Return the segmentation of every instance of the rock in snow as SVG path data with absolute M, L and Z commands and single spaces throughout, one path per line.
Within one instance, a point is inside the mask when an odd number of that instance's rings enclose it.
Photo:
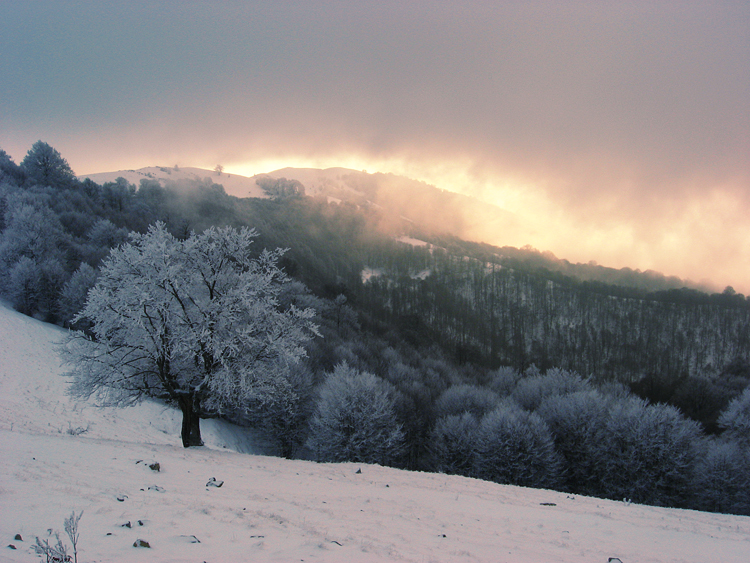
M 206 484 L 206 487 L 216 487 L 218 488 L 223 486 L 224 482 L 225 481 L 217 481 L 215 477 L 211 477 Z

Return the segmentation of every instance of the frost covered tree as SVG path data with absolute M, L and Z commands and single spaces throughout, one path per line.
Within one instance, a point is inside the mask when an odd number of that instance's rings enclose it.
M 698 423 L 684 418 L 676 408 L 664 404 L 649 405 L 641 399 L 630 397 L 610 405 L 606 424 L 602 429 L 602 438 L 596 458 L 596 472 L 602 496 L 619 500 L 626 498 L 635 502 L 675 507 L 684 506 L 689 495 L 690 483 L 701 444 L 701 431 Z
M 429 450 L 436 470 L 449 474 L 457 474 L 471 477 L 474 473 L 479 422 L 475 415 L 470 412 L 464 412 L 460 414 L 447 415 L 439 419 L 430 433 Z
M 723 436 L 726 438 L 736 442 L 746 448 L 750 448 L 750 386 L 738 397 L 733 400 L 721 414 L 718 421 L 720 427 L 725 429 Z
M 735 442 L 725 442 L 718 440 L 712 440 L 707 443 L 706 448 L 698 461 L 692 486 L 694 507 L 703 510 L 746 515 L 750 515 L 750 451 Z
M 30 179 L 43 186 L 66 187 L 75 182 L 75 176 L 66 159 L 63 158 L 59 152 L 48 144 L 40 140 L 34 143 L 21 163 L 21 167 Z
M 580 494 L 595 495 L 602 493 L 597 474 L 597 458 L 602 445 L 608 438 L 602 433 L 608 421 L 609 400 L 598 391 L 590 390 L 561 395 L 550 396 L 543 401 L 536 412 L 546 423 L 552 434 L 556 449 L 564 459 L 564 484 L 566 490 Z
M 477 432 L 474 476 L 499 483 L 541 488 L 554 488 L 559 484 L 562 461 L 560 455 L 556 452 L 553 439 L 547 426 L 539 415 L 524 410 L 511 400 L 507 400 L 483 417 Z
M 495 408 L 500 401 L 500 397 L 492 391 L 485 388 L 481 388 L 475 385 L 462 384 L 449 387 L 438 399 L 435 404 L 434 410 L 437 418 L 468 413 L 480 418 Z
M 311 414 L 313 399 L 313 375 L 301 362 L 292 368 L 287 378 L 281 384 L 280 392 L 271 397 L 260 400 L 250 401 L 244 419 L 251 424 L 264 430 L 269 437 L 275 441 L 278 454 L 290 460 L 306 439 L 307 422 Z
M 64 285 L 60 294 L 59 303 L 59 315 L 65 326 L 69 326 L 71 321 L 83 308 L 85 304 L 88 292 L 95 284 L 98 274 L 96 270 L 84 261 Z M 90 327 L 90 325 L 84 324 L 75 326 L 77 328 Z
M 525 377 L 519 381 L 511 396 L 523 408 L 530 411 L 536 410 L 546 397 L 559 396 L 590 389 L 590 385 L 576 373 L 554 368 L 548 370 L 542 375 L 535 372 L 535 368 L 527 371 Z
M 316 408 L 310 423 L 310 436 L 307 442 L 319 461 L 378 463 L 385 465 L 397 461 L 405 451 L 405 437 L 401 425 L 396 418 L 396 392 L 393 386 L 374 374 L 357 370 L 345 363 L 337 365 L 320 390 Z
M 289 279 L 277 265 L 285 250 L 265 251 L 255 258 L 250 252 L 256 233 L 253 229 L 212 228 L 181 241 L 170 234 L 163 223 L 158 223 L 145 234 L 132 234 L 129 242 L 114 249 L 104 261 L 95 286 L 90 290 L 85 306 L 74 322 L 91 322 L 93 337 L 75 331 L 67 343 L 67 363 L 72 366 L 72 395 L 83 397 L 95 396 L 101 404 L 128 405 L 148 396 L 165 398 L 179 405 L 183 416 L 181 436 L 184 447 L 202 445 L 199 422 L 201 416 L 232 410 L 254 401 L 270 399 L 285 388 L 289 366 L 305 354 L 304 342 L 318 332 L 311 320 L 314 310 L 279 306 L 278 296 Z

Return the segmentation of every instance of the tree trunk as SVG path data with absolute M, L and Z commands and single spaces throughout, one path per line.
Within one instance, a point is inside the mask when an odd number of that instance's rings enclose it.
M 200 430 L 199 399 L 192 395 L 188 395 L 179 400 L 179 405 L 183 415 L 182 424 L 181 435 L 183 446 L 186 448 L 193 446 L 203 446 Z

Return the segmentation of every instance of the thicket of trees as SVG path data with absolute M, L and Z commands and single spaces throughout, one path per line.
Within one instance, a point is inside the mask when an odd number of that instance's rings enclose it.
M 400 226 L 374 209 L 304 197 L 281 200 L 235 199 L 210 180 L 163 185 L 147 180 L 137 187 L 121 180 L 103 185 L 77 181 L 61 155 L 40 141 L 19 166 L 0 150 L 0 286 L 3 297 L 26 314 L 84 331 L 94 339 L 80 342 L 90 352 L 108 340 L 128 344 L 130 338 L 100 313 L 102 300 L 120 299 L 117 309 L 134 317 L 138 305 L 139 335 L 147 334 L 142 318 L 164 318 L 151 355 L 141 354 L 138 370 L 109 363 L 103 371 L 79 362 L 84 388 L 134 398 L 124 381 L 137 373 L 151 394 L 178 403 L 193 390 L 200 415 L 220 415 L 265 429 L 280 456 L 381 463 L 654 504 L 750 514 L 750 455 L 747 437 L 750 424 L 750 310 L 747 299 L 731 291 L 711 296 L 694 290 L 648 291 L 574 279 L 520 260 L 521 253 L 432 236 L 431 247 L 414 247 L 394 241 L 393 234 L 421 235 L 413 224 Z M 307 356 L 268 379 L 267 393 L 237 393 L 236 377 L 255 369 L 241 332 L 253 328 L 252 316 L 240 307 L 232 327 L 219 327 L 222 311 L 233 308 L 232 300 L 212 299 L 200 275 L 214 263 L 211 252 L 230 226 L 242 264 L 268 264 L 274 276 L 292 278 L 273 287 L 269 316 L 307 309 L 321 336 L 304 343 Z M 154 292 L 145 311 L 124 280 L 139 264 L 138 277 Z M 249 266 L 227 272 L 224 289 L 260 284 L 257 278 L 242 280 Z M 157 247 L 192 264 L 190 269 L 159 261 Z M 178 275 L 179 287 L 167 288 L 158 272 Z M 263 248 L 290 248 L 265 259 Z M 170 396 L 168 384 L 188 392 Z M 158 371 L 168 357 L 171 371 Z M 214 347 L 217 342 L 232 342 L 228 349 Z M 186 427 L 188 443 L 197 437 Z M 373 275 L 363 279 L 366 266 Z

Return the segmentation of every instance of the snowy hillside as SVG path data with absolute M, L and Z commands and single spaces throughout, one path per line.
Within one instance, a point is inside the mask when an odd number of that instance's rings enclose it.
M 350 169 L 340 167 L 336 167 L 324 169 L 288 167 L 270 172 L 265 175 L 275 178 L 284 178 L 297 180 L 301 182 L 305 187 L 307 195 L 315 195 L 332 192 L 345 194 L 348 193 L 355 195 L 362 196 L 363 194 L 351 188 L 348 184 L 348 179 L 352 177 L 357 177 L 366 176 L 366 173 Z
M 219 175 L 214 171 L 190 167 L 181 168 L 165 167 L 148 167 L 135 170 L 124 170 L 79 176 L 81 180 L 88 178 L 100 185 L 109 182 L 114 182 L 118 177 L 122 177 L 128 182 L 138 187 L 142 179 L 158 180 L 163 183 L 167 181 L 192 180 L 202 180 L 209 178 L 212 182 L 223 186 L 227 194 L 240 198 L 251 197 L 264 198 L 268 197 L 260 187 L 255 183 L 255 179 L 233 174 L 223 173 Z
M 65 332 L 27 317 L 0 306 L 0 561 L 26 562 L 39 560 L 31 549 L 35 535 L 46 539 L 48 527 L 61 531 L 64 517 L 83 509 L 78 561 L 224 562 L 229 561 L 412 561 L 605 562 L 612 556 L 627 562 L 746 562 L 750 551 L 750 518 L 642 506 L 496 484 L 454 476 L 415 473 L 358 464 L 319 464 L 238 453 L 261 450 L 251 434 L 219 421 L 204 421 L 205 447 L 186 450 L 179 445 L 177 413 L 153 402 L 126 409 L 99 409 L 87 403 L 76 403 L 67 398 L 56 347 Z M 211 476 L 224 483 L 221 488 L 206 486 Z M 132 547 L 139 538 L 148 542 L 151 548 Z M 147 465 L 158 461 L 158 473 Z

